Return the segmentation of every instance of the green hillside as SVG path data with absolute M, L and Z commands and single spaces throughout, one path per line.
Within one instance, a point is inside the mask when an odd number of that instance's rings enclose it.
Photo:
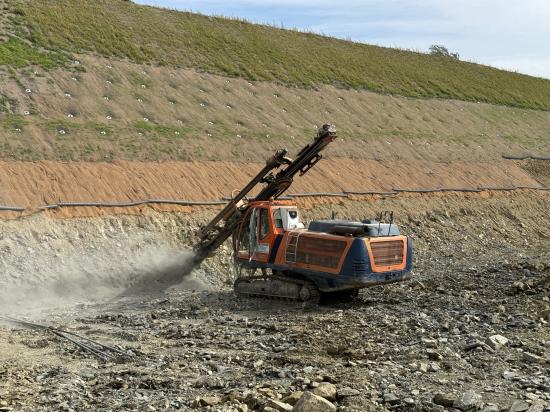
M 527 108 L 550 110 L 550 81 L 447 58 L 388 48 L 378 47 L 243 22 L 136 5 L 124 0 L 6 0 L 12 19 L 13 35 L 30 40 L 33 47 L 45 48 L 55 52 L 94 52 L 100 55 L 124 58 L 140 63 L 149 63 L 175 67 L 187 67 L 211 73 L 262 81 L 272 81 L 304 87 L 327 84 L 345 88 L 367 89 L 383 93 L 415 97 L 434 97 L 486 102 Z M 20 66 L 22 61 L 33 62 L 45 60 L 48 66 L 59 61 L 58 56 L 48 58 L 13 42 L 10 50 L 19 50 L 26 55 L 6 54 L 6 46 L 0 45 L 0 64 L 16 64 Z

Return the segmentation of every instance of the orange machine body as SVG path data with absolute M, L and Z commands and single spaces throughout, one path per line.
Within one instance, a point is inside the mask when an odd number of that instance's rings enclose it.
M 411 240 L 393 230 L 385 236 L 378 231 L 376 236 L 369 236 L 367 232 L 358 234 L 357 228 L 347 231 L 348 224 L 367 229 L 370 225 L 359 222 L 329 221 L 322 221 L 328 232 L 304 229 L 296 203 L 286 200 L 269 201 L 253 202 L 248 206 L 241 224 L 234 236 L 235 258 L 238 264 L 250 269 L 270 269 L 276 272 L 307 279 L 313 281 L 321 291 L 327 292 L 366 287 L 377 284 L 401 281 L 409 278 L 412 260 Z

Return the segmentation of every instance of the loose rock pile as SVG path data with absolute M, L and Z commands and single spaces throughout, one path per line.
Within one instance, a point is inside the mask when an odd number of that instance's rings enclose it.
M 550 330 L 548 325 L 550 305 L 550 256 L 547 238 L 532 233 L 532 237 L 516 236 L 511 225 L 488 225 L 482 231 L 485 237 L 474 236 L 476 230 L 452 217 L 436 213 L 412 219 L 401 226 L 416 239 L 415 279 L 407 283 L 364 290 L 354 302 L 328 301 L 318 307 L 274 301 L 236 299 L 228 287 L 213 284 L 211 290 L 175 289 L 160 297 L 130 296 L 96 304 L 45 311 L 34 315 L 39 322 L 52 324 L 135 354 L 134 358 L 117 363 L 102 362 L 49 335 L 37 331 L 0 329 L 0 411 L 73 410 L 130 410 L 149 411 L 172 410 L 239 411 L 356 411 L 385 410 L 408 411 L 482 411 L 537 412 L 550 411 Z M 226 270 L 222 259 L 211 262 L 209 277 Z M 496 228 L 510 236 L 498 237 Z

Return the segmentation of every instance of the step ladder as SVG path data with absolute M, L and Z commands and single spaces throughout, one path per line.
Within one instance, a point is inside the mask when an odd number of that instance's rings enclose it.
M 285 257 L 287 263 L 296 263 L 297 259 L 297 250 L 299 242 L 300 232 L 289 232 L 288 238 L 286 246 Z

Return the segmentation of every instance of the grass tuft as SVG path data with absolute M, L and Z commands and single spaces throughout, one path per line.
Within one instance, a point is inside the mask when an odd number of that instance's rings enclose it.
M 191 128 L 181 127 L 176 127 L 158 124 L 157 123 L 142 121 L 138 121 L 134 123 L 134 129 L 139 132 L 145 135 L 156 137 L 160 136 L 174 138 L 179 138 L 187 136 L 192 130 Z
M 7 114 L 1 117 L 0 116 L 1 123 L 3 127 L 6 131 L 12 131 L 10 132 L 18 131 L 22 131 L 27 124 L 27 122 L 22 116 L 11 114 Z

